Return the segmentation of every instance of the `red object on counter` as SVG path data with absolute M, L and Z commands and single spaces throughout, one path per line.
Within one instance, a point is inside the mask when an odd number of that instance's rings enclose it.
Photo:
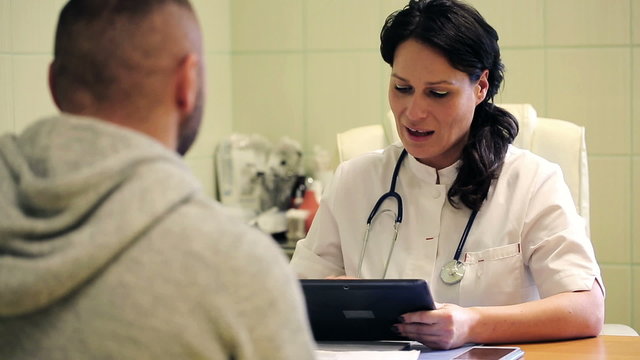
M 297 208 L 301 209 L 308 210 L 309 214 L 305 222 L 305 231 L 308 232 L 313 220 L 319 206 L 319 205 L 316 199 L 316 196 L 313 190 L 307 189 L 304 194 L 302 204 Z

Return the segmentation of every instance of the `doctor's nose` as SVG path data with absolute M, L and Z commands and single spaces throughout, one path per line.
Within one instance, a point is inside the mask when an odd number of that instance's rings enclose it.
M 410 120 L 418 120 L 422 119 L 426 117 L 428 112 L 428 105 L 426 99 L 416 95 L 417 96 L 412 96 L 409 100 L 407 105 L 406 114 Z

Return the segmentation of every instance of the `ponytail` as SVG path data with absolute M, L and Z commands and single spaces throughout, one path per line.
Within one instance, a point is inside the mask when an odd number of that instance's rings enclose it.
M 468 141 L 462 152 L 462 163 L 458 175 L 448 193 L 448 197 L 451 204 L 457 208 L 457 199 L 464 205 L 472 210 L 479 210 L 487 195 L 492 182 L 500 173 L 509 146 L 518 134 L 519 128 L 518 123 L 514 116 L 505 110 L 486 100 L 477 106 L 471 126 Z

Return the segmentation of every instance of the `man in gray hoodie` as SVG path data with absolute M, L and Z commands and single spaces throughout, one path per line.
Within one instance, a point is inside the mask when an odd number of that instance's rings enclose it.
M 195 138 L 199 126 L 204 88 L 200 28 L 188 0 L 70 0 L 61 12 L 56 36 L 55 57 L 50 69 L 50 88 L 62 115 L 37 121 L 21 134 L 0 136 L 0 359 L 312 359 L 313 341 L 306 319 L 303 298 L 294 275 L 289 271 L 284 254 L 271 239 L 227 216 L 221 206 L 207 198 L 179 155 L 185 153 Z

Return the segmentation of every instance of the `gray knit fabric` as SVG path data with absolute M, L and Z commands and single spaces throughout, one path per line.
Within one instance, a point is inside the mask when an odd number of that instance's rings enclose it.
M 99 120 L 63 115 L 37 122 L 19 136 L 7 135 L 0 137 L 0 359 L 308 359 L 313 357 L 313 343 L 305 317 L 303 300 L 296 280 L 288 268 L 286 258 L 271 239 L 226 215 L 223 208 L 203 195 L 196 180 L 178 156 L 146 136 Z

